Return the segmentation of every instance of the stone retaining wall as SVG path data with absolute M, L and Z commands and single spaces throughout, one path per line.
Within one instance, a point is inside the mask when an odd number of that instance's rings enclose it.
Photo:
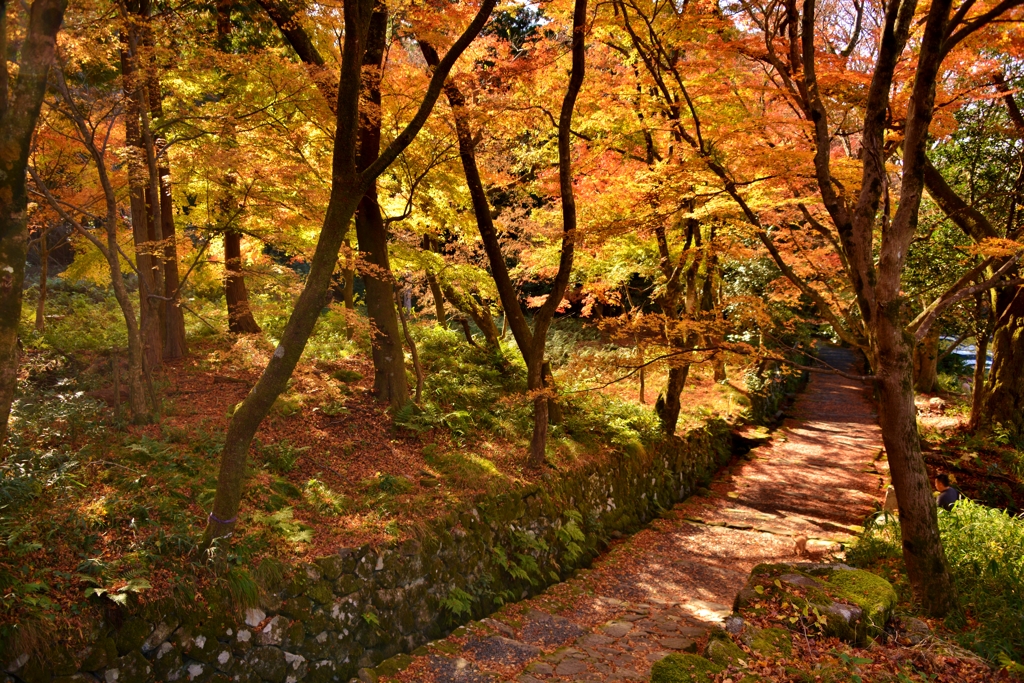
M 266 583 L 259 607 L 239 613 L 218 590 L 203 596 L 206 606 L 182 605 L 166 600 L 134 608 L 116 624 L 98 625 L 93 645 L 78 653 L 52 651 L 39 658 L 20 657 L 4 664 L 6 683 L 146 683 L 150 681 L 226 681 L 278 683 L 348 681 L 360 670 L 443 636 L 460 623 L 489 614 L 502 604 L 533 595 L 591 562 L 612 536 L 632 532 L 705 483 L 730 457 L 730 425 L 716 418 L 680 437 L 666 440 L 644 452 L 621 453 L 616 463 L 560 476 L 546 475 L 543 484 L 478 499 L 474 506 L 435 522 L 417 539 L 382 547 L 345 548 Z M 777 373 L 752 392 L 750 414 L 775 416 L 779 400 L 799 382 L 796 375 Z

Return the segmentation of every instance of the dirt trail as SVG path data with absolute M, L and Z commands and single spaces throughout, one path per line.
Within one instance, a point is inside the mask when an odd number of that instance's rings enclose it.
M 807 536 L 807 551 L 819 555 L 837 544 L 849 540 L 882 494 L 883 462 L 875 462 L 882 445 L 875 412 L 863 385 L 836 375 L 815 374 L 771 440 L 719 472 L 709 492 L 681 503 L 666 517 L 612 548 L 586 571 L 532 599 L 510 607 L 431 646 L 404 671 L 385 680 L 449 683 L 647 680 L 651 664 L 670 652 L 691 649 L 702 633 L 731 613 L 731 603 L 753 566 L 763 562 L 796 560 L 795 539 Z M 840 349 L 823 349 L 821 356 L 836 368 L 854 369 L 854 353 Z

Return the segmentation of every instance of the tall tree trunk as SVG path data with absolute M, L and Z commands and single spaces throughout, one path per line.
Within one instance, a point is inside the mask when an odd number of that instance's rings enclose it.
M 437 326 L 447 328 L 447 318 L 444 305 L 444 293 L 435 273 L 427 272 L 426 279 L 433 299 L 435 311 L 435 318 Z M 434 241 L 429 234 L 425 234 L 422 239 L 421 247 L 425 250 L 438 252 Z
M 350 311 L 355 309 L 354 293 L 355 275 L 355 255 L 351 248 L 349 239 L 346 235 L 344 242 L 345 252 L 344 257 L 344 264 L 342 268 L 342 275 L 344 282 L 342 292 L 342 296 L 344 307 Z
M 337 103 L 331 193 L 324 222 L 303 288 L 281 336 L 281 340 L 259 380 L 232 416 L 225 439 L 213 506 L 204 535 L 204 546 L 208 547 L 213 540 L 231 534 L 235 524 L 243 491 L 247 454 L 254 434 L 276 399 L 285 388 L 312 332 L 322 309 L 329 302 L 329 292 L 341 247 L 356 209 L 376 179 L 415 138 L 432 110 L 445 79 L 454 63 L 483 27 L 495 4 L 495 0 L 485 0 L 469 26 L 451 47 L 443 62 L 433 73 L 426 93 L 413 118 L 375 162 L 361 173 L 356 170 L 356 152 L 359 141 L 361 75 L 370 20 L 374 10 L 374 0 L 350 0 L 343 5 L 344 34 Z
M 162 148 L 166 143 L 153 138 L 151 133 L 148 147 L 152 149 L 157 199 L 152 200 L 151 209 L 158 212 L 158 217 L 153 221 L 159 225 L 158 234 L 164 246 L 162 255 L 163 267 L 162 335 L 163 359 L 169 360 L 183 357 L 188 354 L 183 311 L 180 305 L 180 278 L 178 266 L 177 239 L 174 217 L 170 168 L 166 147 Z M 154 59 L 151 55 L 147 70 L 147 89 L 149 104 L 149 120 L 153 121 L 162 117 L 162 91 Z M 145 40 L 146 47 L 152 51 L 155 46 L 152 32 L 147 25 Z
M 241 234 L 234 230 L 229 229 L 224 231 L 225 265 L 225 292 L 229 322 L 229 332 L 237 334 L 257 334 L 262 331 L 252 314 L 242 266 L 241 249 Z
M 646 397 L 645 393 L 646 387 L 646 364 L 643 344 L 642 344 L 636 336 L 635 338 L 639 367 L 638 376 L 639 374 L 639 401 L 641 405 L 646 405 Z
M 54 211 L 80 235 L 92 242 L 104 257 L 109 267 L 114 296 L 123 314 L 128 338 L 128 371 L 129 405 L 132 421 L 137 424 L 149 423 L 151 417 L 147 403 L 147 393 L 152 394 L 151 378 L 147 376 L 141 332 L 133 305 L 122 274 L 117 229 L 119 216 L 117 195 L 107 172 L 106 160 L 95 143 L 95 128 L 87 123 L 80 110 L 73 101 L 61 71 L 57 69 L 56 78 L 59 92 L 68 106 L 64 109 L 78 131 L 79 138 L 92 157 L 103 193 L 106 209 L 104 224 L 106 235 L 105 243 L 79 223 L 52 195 L 33 169 L 29 169 L 37 187 L 43 194 Z M 115 390 L 119 396 L 119 383 L 115 370 Z M 112 362 L 116 364 L 116 354 L 112 354 Z M 145 386 L 147 382 L 151 385 L 148 393 Z
M 367 313 L 372 326 L 371 342 L 374 367 L 374 393 L 377 399 L 397 409 L 409 401 L 409 395 L 393 280 L 388 253 L 387 229 L 377 200 L 376 181 L 360 202 L 356 215 L 356 233 L 361 255 L 373 268 L 362 275 L 366 289 Z M 381 125 L 380 112 L 381 98 L 380 83 L 387 37 L 387 11 L 383 4 L 378 4 L 371 19 L 364 61 L 363 87 L 368 107 L 361 113 L 360 142 L 357 154 L 357 170 L 363 171 L 378 158 L 381 141 Z
M 546 456 L 546 447 L 549 428 L 549 405 L 547 392 L 544 386 L 543 371 L 543 350 L 534 349 L 527 363 L 528 378 L 528 390 L 533 396 L 533 429 L 530 447 L 530 455 L 528 463 L 531 467 L 538 467 L 543 464 Z
M 993 360 L 984 401 L 983 422 L 992 425 L 1000 425 L 1016 438 L 1024 437 L 1024 395 L 1024 298 L 1024 287 L 1017 287 L 1012 299 L 999 316 L 992 336 Z
M 0 55 L 4 56 L 0 68 L 0 165 L 0 445 L 6 441 L 8 421 L 16 389 L 19 362 L 18 331 L 21 318 L 22 296 L 28 243 L 26 169 L 32 138 L 38 118 L 56 43 L 56 37 L 67 5 L 66 0 L 35 0 L 28 9 L 29 17 L 28 28 L 22 39 L 17 78 L 14 88 L 9 90 L 7 27 L 7 1 L 0 0 Z
M 374 269 L 362 274 L 366 295 L 367 314 L 373 328 L 371 338 L 374 369 L 374 393 L 377 400 L 396 408 L 408 402 L 409 398 L 403 351 L 395 302 L 395 293 L 388 256 L 386 228 L 378 205 L 375 187 L 361 200 L 356 216 L 356 230 L 361 255 Z
M 45 308 L 47 293 L 48 265 L 49 260 L 48 239 L 49 229 L 44 229 L 41 234 L 39 242 L 40 266 L 40 272 L 39 293 L 37 302 L 35 322 L 35 329 L 41 333 L 45 331 Z
M 253 315 L 246 286 L 241 255 L 241 234 L 231 227 L 234 211 L 231 206 L 230 189 L 234 184 L 236 178 L 231 171 L 224 175 L 224 193 L 219 201 L 219 208 L 227 220 L 224 231 L 225 271 L 224 289 L 228 318 L 229 332 L 236 334 L 258 334 L 262 331 Z M 232 6 L 231 0 L 216 0 L 218 45 L 225 52 L 229 50 L 233 28 L 230 17 Z M 235 130 L 232 123 L 227 134 L 230 141 L 234 141 Z
M 879 400 L 879 420 L 891 475 L 898 499 L 904 560 L 915 591 L 929 613 L 944 613 L 956 604 L 956 591 L 949 572 L 938 529 L 936 504 L 932 494 L 932 488 L 921 451 L 917 423 L 917 413 L 912 389 L 913 375 L 913 338 L 905 334 L 901 321 L 891 321 L 884 312 L 878 320 L 876 337 L 878 365 L 875 371 Z
M 178 263 L 176 227 L 174 223 L 170 172 L 169 167 L 166 163 L 159 168 L 161 225 L 164 244 L 164 295 L 167 300 L 165 304 L 164 359 L 182 358 L 188 354 L 183 311 L 180 304 L 181 293 L 179 289 L 181 285 Z
M 548 423 L 551 425 L 561 425 L 564 415 L 561 405 L 557 402 L 557 390 L 549 360 L 544 360 L 542 364 L 542 378 L 545 389 L 548 393 L 547 405 L 548 413 Z
M 937 367 L 939 352 L 940 331 L 938 324 L 933 324 L 924 338 L 916 344 L 913 357 L 914 365 L 914 386 L 916 391 L 920 393 L 933 393 L 937 387 Z
M 149 295 L 162 295 L 162 287 L 158 288 L 156 275 L 160 270 L 159 260 L 155 258 L 158 249 L 151 239 L 152 218 L 155 214 L 150 211 L 147 194 L 151 179 L 147 161 L 147 150 L 143 138 L 142 123 L 143 91 L 137 61 L 138 36 L 134 27 L 126 25 L 122 32 L 121 60 L 125 115 L 125 132 L 128 155 L 128 175 L 130 210 L 136 267 L 139 281 L 139 304 L 142 334 L 146 363 L 150 369 L 157 367 L 162 360 L 162 335 L 157 300 Z
M 545 460 L 549 418 L 547 397 L 544 389 L 543 364 L 547 335 L 551 322 L 567 288 L 573 262 L 577 216 L 572 181 L 571 148 L 571 124 L 576 101 L 585 75 L 585 36 L 587 0 L 576 0 L 573 14 L 572 67 L 558 122 L 559 184 L 562 207 L 563 229 L 559 265 L 550 294 L 534 316 L 534 327 L 530 329 L 505 263 L 477 163 L 473 136 L 466 110 L 466 99 L 454 81 L 445 82 L 444 91 L 452 109 L 461 159 L 478 228 L 502 305 L 517 343 L 527 365 L 528 391 L 533 395 L 534 411 L 534 425 L 528 461 L 529 467 L 539 467 Z M 434 67 L 439 63 L 436 51 L 426 42 L 420 41 L 421 50 L 428 65 Z

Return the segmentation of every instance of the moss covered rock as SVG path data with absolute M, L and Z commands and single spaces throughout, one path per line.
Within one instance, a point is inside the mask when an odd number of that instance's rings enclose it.
M 690 654 L 671 654 L 652 665 L 650 683 L 712 683 L 716 674 L 723 672 L 725 668 L 701 656 Z
M 723 631 L 721 634 L 713 634 L 708 643 L 704 653 L 705 657 L 718 665 L 725 666 L 738 666 L 739 660 L 746 660 L 748 657 L 746 653 L 727 636 Z
M 765 657 L 774 657 L 778 656 L 787 657 L 792 653 L 792 640 L 788 630 L 780 628 L 766 628 L 756 630 L 751 633 L 749 639 L 749 645 L 752 650 Z
M 825 579 L 827 590 L 835 597 L 854 604 L 862 609 L 871 635 L 878 634 L 892 617 L 897 601 L 897 594 L 889 582 L 875 574 L 860 569 L 844 569 L 831 572 Z
M 733 608 L 738 612 L 764 616 L 766 606 L 771 602 L 780 613 L 790 612 L 803 617 L 803 621 L 820 626 L 826 635 L 834 636 L 844 641 L 860 645 L 880 633 L 892 616 L 897 600 L 895 590 L 887 581 L 874 574 L 840 564 L 795 563 L 791 564 L 762 564 L 754 568 L 745 586 L 736 597 Z M 794 629 L 799 621 L 782 620 L 782 625 Z

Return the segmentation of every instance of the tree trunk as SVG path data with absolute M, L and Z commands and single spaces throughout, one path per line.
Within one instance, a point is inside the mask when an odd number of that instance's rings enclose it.
M 397 409 L 409 401 L 409 397 L 403 351 L 395 302 L 395 292 L 388 258 L 386 229 L 376 198 L 376 190 L 372 189 L 361 201 L 356 216 L 356 229 L 361 256 L 373 267 L 373 271 L 362 273 L 366 292 L 367 313 L 373 329 L 371 334 L 372 352 L 375 373 L 374 380 L 374 393 L 377 400 Z
M 242 267 L 241 250 L 241 234 L 234 230 L 229 229 L 224 232 L 225 264 L 225 292 L 229 322 L 229 332 L 237 334 L 257 334 L 262 331 L 252 314 Z
M 235 184 L 235 174 L 231 171 L 224 174 L 224 191 L 218 202 L 220 211 L 227 219 L 224 232 L 225 268 L 224 290 L 228 317 L 229 332 L 236 334 L 258 334 L 262 331 L 253 315 L 244 276 L 241 254 L 241 241 L 242 235 L 231 227 L 236 207 L 231 207 L 230 188 Z M 217 0 L 216 5 L 218 43 L 221 50 L 226 51 L 230 49 L 230 41 L 233 28 L 230 16 L 232 4 L 231 0 Z M 233 143 L 235 138 L 235 126 L 229 123 L 229 130 L 226 137 Z
M 1024 411 L 1020 410 L 1024 403 L 1024 361 L 1024 287 L 1018 287 L 1008 306 L 1001 312 L 993 334 L 993 362 L 984 399 L 983 424 L 1000 425 L 1016 439 L 1024 438 Z
M 547 407 L 548 411 L 548 423 L 551 425 L 560 425 L 563 420 L 563 412 L 561 407 L 557 400 L 557 391 L 550 365 L 550 361 L 544 360 L 542 364 L 542 376 L 545 389 L 548 391 Z
M 719 359 L 715 359 L 713 366 L 713 370 L 714 374 L 713 378 L 715 382 L 723 383 L 727 380 L 726 366 L 724 360 Z
M 534 393 L 534 428 L 528 461 L 528 466 L 537 467 L 545 461 L 548 426 L 548 404 L 543 389 L 542 365 L 548 329 L 567 288 L 573 262 L 577 223 L 577 215 L 572 180 L 571 147 L 571 124 L 576 101 L 585 76 L 585 39 L 587 0 L 575 0 L 571 46 L 572 62 L 569 81 L 562 104 L 558 121 L 559 185 L 562 207 L 562 238 L 558 270 L 552 284 L 552 290 L 534 317 L 534 325 L 532 331 L 524 314 L 504 260 L 475 156 L 475 143 L 465 109 L 466 99 L 453 81 L 445 82 L 444 90 L 451 106 L 455 123 L 460 155 L 478 228 L 502 305 L 528 369 L 528 389 Z M 426 42 L 420 41 L 421 50 L 428 65 L 435 67 L 439 62 L 436 51 Z
M 495 351 L 500 348 L 499 333 L 491 315 L 486 306 L 478 306 L 476 302 L 471 295 L 463 295 L 453 287 L 443 287 L 443 294 L 455 308 L 459 312 L 470 316 L 484 335 L 488 347 Z M 474 345 L 476 344 L 469 329 L 468 324 L 463 316 L 461 323 L 465 326 L 468 341 Z
M 528 375 L 528 391 L 534 395 L 533 425 L 528 466 L 534 468 L 542 467 L 546 459 L 546 447 L 549 423 L 548 408 L 548 398 L 543 378 L 543 350 L 539 351 L 534 350 L 527 363 Z
M 356 214 L 356 233 L 361 255 L 371 266 L 370 270 L 362 274 L 366 290 L 367 313 L 372 327 L 371 339 L 374 368 L 374 393 L 377 400 L 397 409 L 409 401 L 409 397 L 394 287 L 388 252 L 387 229 L 377 201 L 376 180 L 362 199 Z M 364 57 L 363 88 L 369 109 L 361 113 L 360 126 L 360 141 L 356 159 L 357 169 L 363 171 L 378 158 L 381 141 L 381 123 L 379 114 L 381 102 L 380 82 L 386 45 L 387 9 L 378 4 L 371 19 L 366 52 Z
M 56 37 L 67 5 L 66 0 L 35 0 L 29 8 L 28 28 L 22 39 L 18 64 L 18 76 L 13 89 L 8 93 L 7 1 L 0 2 L 2 13 L 0 47 L 4 60 L 0 65 L 0 160 L 0 445 L 6 441 L 8 421 L 16 389 L 19 364 L 18 331 L 21 318 L 22 294 L 28 243 L 26 171 L 30 146 L 45 92 L 50 65 L 55 51 Z
M 113 258 L 108 258 L 108 264 L 111 268 L 114 293 L 126 323 L 128 342 L 128 371 L 129 409 L 132 422 L 136 424 L 148 424 L 152 419 L 146 399 L 144 358 L 145 352 L 142 341 L 141 332 L 131 301 L 131 297 L 124 284 L 117 255 L 113 254 Z
M 660 405 L 659 415 L 664 433 L 668 436 L 674 436 L 677 430 L 678 420 L 681 410 L 681 395 L 688 377 L 690 365 L 687 363 L 682 365 L 674 365 L 670 367 L 665 393 Z
M 435 317 L 437 326 L 447 328 L 447 318 L 444 305 L 444 293 L 435 273 L 427 272 L 426 277 L 428 285 L 432 295 L 435 309 Z M 438 251 L 433 240 L 429 234 L 425 234 L 422 239 L 421 247 L 425 250 L 434 252 Z
M 924 338 L 916 344 L 913 358 L 914 364 L 914 387 L 917 392 L 926 394 L 934 392 L 937 388 L 937 365 L 939 353 L 939 343 L 940 339 L 939 328 L 938 324 L 932 324 Z
M 911 585 L 918 600 L 929 614 L 946 614 L 956 603 L 956 590 L 952 582 L 938 529 L 936 506 L 932 493 L 932 488 L 921 451 L 913 389 L 913 337 L 904 332 L 901 321 L 891 321 L 886 313 L 882 313 L 877 322 L 876 351 L 878 366 L 875 371 L 879 398 L 879 420 L 893 483 L 898 499 L 904 560 Z
M 435 309 L 435 317 L 437 326 L 447 328 L 447 318 L 444 305 L 444 299 L 442 289 L 435 276 L 428 274 L 427 279 L 428 285 L 432 295 Z
M 180 305 L 180 289 L 181 284 L 178 266 L 178 259 L 175 222 L 174 224 L 170 172 L 166 165 L 159 168 L 160 178 L 160 197 L 162 232 L 165 245 L 164 258 L 164 296 L 168 299 L 165 304 L 164 359 L 182 358 L 188 354 L 183 311 Z
M 645 355 L 643 345 L 637 338 L 636 343 L 639 367 L 639 401 L 641 405 L 646 405 L 646 397 L 645 393 L 646 387 L 646 374 Z
M 397 302 L 397 309 L 403 332 L 411 353 L 416 379 L 415 401 L 418 405 L 421 399 L 424 380 L 424 373 L 420 362 L 417 348 L 415 342 L 411 336 L 402 304 Z
M 45 307 L 47 292 L 48 264 L 49 258 L 49 252 L 47 243 L 49 230 L 47 229 L 42 231 L 39 242 L 40 264 L 40 273 L 39 292 L 36 310 L 35 325 L 35 329 L 40 333 L 44 332 L 45 328 Z
M 151 368 L 158 367 L 162 358 L 162 337 L 158 308 L 150 295 L 163 293 L 162 287 L 158 288 L 155 276 L 160 265 L 154 257 L 156 249 L 150 238 L 151 213 L 147 201 L 147 189 L 150 185 L 150 176 L 147 164 L 147 154 L 142 135 L 141 119 L 142 109 L 142 94 L 133 46 L 138 44 L 132 27 L 126 27 L 122 34 L 121 64 L 124 96 L 126 145 L 128 150 L 128 177 L 130 210 L 136 267 L 139 283 L 139 304 L 143 345 L 147 364 Z

